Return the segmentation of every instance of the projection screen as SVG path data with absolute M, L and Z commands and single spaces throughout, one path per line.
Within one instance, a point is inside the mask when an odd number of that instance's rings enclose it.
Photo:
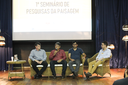
M 92 38 L 92 12 L 91 1 L 93 0 L 13 0 L 12 3 L 12 10 L 13 28 L 13 41 L 18 40 L 91 40 Z

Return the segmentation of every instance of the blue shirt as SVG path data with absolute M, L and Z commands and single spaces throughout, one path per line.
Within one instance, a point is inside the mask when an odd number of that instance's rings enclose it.
M 38 51 L 35 49 L 33 49 L 30 54 L 29 57 L 32 61 L 38 60 L 45 61 L 47 57 L 45 50 L 41 49 Z
M 72 48 L 70 49 L 69 49 L 68 53 L 71 53 L 71 59 L 80 59 L 81 58 L 81 54 L 84 53 L 82 49 L 81 48 L 77 48 L 74 52 L 74 49 Z
M 98 56 L 95 58 L 99 60 L 103 58 L 109 58 L 111 55 L 111 50 L 107 48 L 104 52 L 103 49 L 100 50 Z

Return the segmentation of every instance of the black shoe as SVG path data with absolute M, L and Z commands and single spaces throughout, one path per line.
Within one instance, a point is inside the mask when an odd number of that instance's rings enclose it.
M 87 74 L 88 76 L 92 76 L 92 74 L 88 72 Z
M 86 75 L 85 80 L 89 79 L 89 77 L 86 72 L 83 73 Z
M 74 80 L 76 76 L 75 72 L 71 72 L 73 73 L 72 77 L 73 77 Z
M 42 75 L 39 75 L 39 78 L 42 78 Z
M 53 75 L 53 78 L 56 79 L 56 75 Z
M 65 75 L 62 75 L 62 79 L 66 78 L 65 77 Z
M 76 73 L 75 71 L 74 73 L 77 78 L 78 74 L 77 71 Z
M 87 76 L 83 79 L 86 80 L 90 79 L 89 78 L 89 76 Z
M 74 76 L 76 76 L 75 72 L 72 72 Z
M 74 73 L 72 76 L 74 80 L 75 78 Z
M 85 75 L 88 73 L 84 72 Z
M 37 75 L 34 75 L 34 79 L 39 79 L 40 78 L 39 75 L 35 74 Z

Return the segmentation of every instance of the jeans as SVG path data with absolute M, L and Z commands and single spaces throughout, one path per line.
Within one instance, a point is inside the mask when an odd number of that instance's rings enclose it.
M 69 67 L 72 72 L 78 72 L 79 70 L 80 65 L 80 61 L 81 60 L 77 59 L 74 61 L 69 61 Z M 76 68 L 74 69 L 72 65 L 75 64 L 76 64 Z

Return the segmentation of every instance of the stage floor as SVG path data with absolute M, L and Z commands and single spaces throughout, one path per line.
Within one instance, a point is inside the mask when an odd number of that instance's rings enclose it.
M 65 79 L 61 79 L 61 77 L 56 78 L 58 79 L 48 78 L 50 79 L 46 78 L 36 79 L 31 79 L 30 76 L 30 72 L 29 70 L 25 70 L 26 79 L 25 77 L 24 81 L 22 78 L 15 77 L 14 76 L 12 80 L 8 80 L 8 71 L 5 72 L 1 71 L 0 72 L 0 85 L 112 85 L 115 80 L 122 79 L 124 74 L 125 69 L 111 69 L 111 73 L 112 75 L 110 78 L 109 74 L 105 74 L 103 78 L 100 76 L 96 77 L 98 76 L 95 74 L 92 75 L 94 76 L 89 79 L 91 80 L 84 80 L 84 78 L 80 77 L 78 77 L 74 79 L 71 77 L 66 77 Z

